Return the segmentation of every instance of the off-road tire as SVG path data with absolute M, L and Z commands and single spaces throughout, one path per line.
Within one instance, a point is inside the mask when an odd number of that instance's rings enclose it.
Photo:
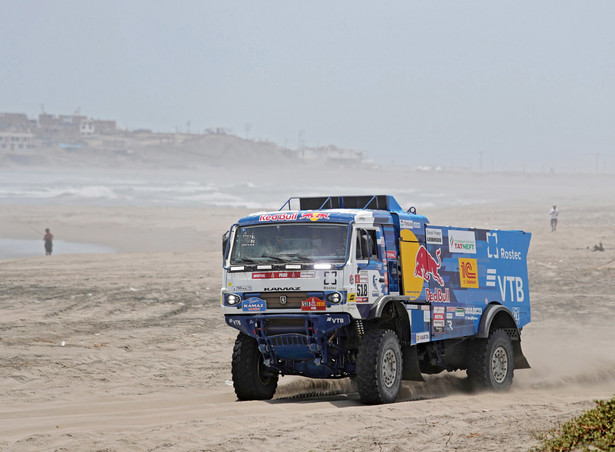
M 514 375 L 514 355 L 511 340 L 504 329 L 495 329 L 490 334 L 489 338 L 485 339 L 474 339 L 469 349 L 467 373 L 470 386 L 474 389 L 490 389 L 496 391 L 504 391 L 509 389 L 512 383 Z
M 397 398 L 401 385 L 403 363 L 401 350 L 398 337 L 394 331 L 386 329 L 378 329 L 367 333 L 363 338 L 359 347 L 357 359 L 357 382 L 360 398 L 363 403 L 372 404 L 393 403 Z
M 260 353 L 256 339 L 240 332 L 235 342 L 232 359 L 232 374 L 234 390 L 239 400 L 268 400 L 273 397 L 277 388 L 278 378 L 278 374 L 273 370 L 266 367 L 263 360 L 262 354 Z

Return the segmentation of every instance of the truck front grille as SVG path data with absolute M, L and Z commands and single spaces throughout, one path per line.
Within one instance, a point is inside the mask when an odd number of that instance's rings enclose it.
M 324 292 L 311 292 L 301 291 L 299 292 L 273 292 L 251 293 L 246 293 L 244 298 L 257 297 L 266 301 L 267 309 L 301 309 L 301 301 L 305 300 L 310 297 L 315 297 L 320 299 L 324 299 Z

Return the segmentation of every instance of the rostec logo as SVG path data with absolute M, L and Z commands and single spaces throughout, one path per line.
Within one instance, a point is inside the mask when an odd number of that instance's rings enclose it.
M 487 232 L 486 236 L 487 242 L 487 254 L 488 258 L 502 259 L 511 260 L 522 260 L 522 253 L 514 250 L 508 250 L 504 248 L 498 248 L 498 237 L 496 233 Z
M 487 254 L 488 258 L 499 258 L 499 254 L 497 245 L 498 241 L 498 237 L 496 233 L 487 232 L 486 236 L 487 244 Z
M 298 213 L 294 213 L 290 214 L 286 213 L 280 213 L 278 214 L 264 214 L 259 217 L 259 221 L 289 221 L 296 220 L 298 216 Z
M 440 253 L 441 255 L 441 248 L 436 251 L 437 262 L 429 253 L 425 247 L 421 245 L 417 252 L 416 259 L 416 263 L 414 272 L 414 276 L 423 278 L 425 281 L 429 281 L 430 277 L 431 277 L 442 286 L 444 286 L 443 278 L 439 274 L 439 269 L 441 266 Z
M 317 221 L 321 219 L 329 219 L 329 214 L 320 212 L 312 212 L 308 213 L 303 213 L 300 219 L 308 219 L 311 221 Z
M 466 288 L 479 288 L 477 273 L 477 260 L 473 259 L 459 258 L 460 286 Z

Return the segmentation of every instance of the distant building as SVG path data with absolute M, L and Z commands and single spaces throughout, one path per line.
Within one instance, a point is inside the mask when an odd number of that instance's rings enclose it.
M 0 131 L 0 149 L 5 150 L 12 150 L 10 151 L 19 150 L 31 149 L 34 147 L 33 142 L 33 134 L 29 132 L 4 131 Z
M 303 148 L 301 151 L 302 158 L 305 160 L 333 160 L 351 162 L 358 162 L 367 158 L 367 153 L 363 151 L 345 149 L 341 149 L 332 145 L 314 148 Z
M 17 130 L 21 131 L 28 130 L 38 127 L 37 126 L 36 120 L 30 120 L 25 114 L 17 113 L 0 113 L 0 130 Z

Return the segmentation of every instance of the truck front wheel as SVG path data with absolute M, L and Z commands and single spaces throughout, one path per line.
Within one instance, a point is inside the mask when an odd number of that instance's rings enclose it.
M 398 338 L 395 332 L 391 330 L 382 330 L 378 329 L 370 332 L 364 336 L 359 347 L 357 359 L 357 382 L 359 394 L 362 402 L 369 404 L 391 403 L 396 400 L 400 389 L 403 364 L 401 350 Z
M 475 339 L 469 350 L 467 374 L 471 385 L 475 388 L 485 388 L 500 391 L 508 390 L 512 383 L 514 374 L 514 356 L 511 341 L 505 330 L 501 329 L 497 329 L 492 331 L 488 339 Z
M 243 333 L 239 333 L 235 342 L 232 359 L 232 375 L 235 392 L 239 400 L 268 400 L 272 398 L 277 388 L 278 378 L 277 372 L 265 366 L 262 355 L 259 351 L 257 341 L 253 338 Z

